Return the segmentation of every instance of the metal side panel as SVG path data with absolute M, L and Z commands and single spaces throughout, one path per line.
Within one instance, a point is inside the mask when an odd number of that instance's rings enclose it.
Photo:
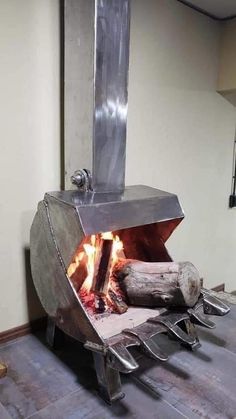
M 59 201 L 51 198 L 46 193 L 45 197 L 45 201 L 47 205 L 50 216 L 50 220 L 53 230 L 58 247 L 60 251 L 61 256 L 66 269 L 67 269 L 77 248 L 85 236 L 81 225 L 80 216 L 79 218 L 75 207 L 69 205 Z
M 59 328 L 69 335 L 83 342 L 87 340 L 100 345 L 102 344 L 102 340 L 91 323 L 66 274 L 65 267 L 60 254 L 53 232 L 46 203 L 43 201 L 39 203 L 38 210 L 33 222 L 31 229 L 30 241 L 31 253 L 31 267 L 34 284 L 41 302 L 48 315 L 53 319 Z

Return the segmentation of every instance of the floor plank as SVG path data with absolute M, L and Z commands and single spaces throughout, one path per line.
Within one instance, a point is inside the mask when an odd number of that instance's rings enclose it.
M 209 342 L 217 346 L 222 347 L 236 354 L 236 306 L 232 306 L 231 312 L 226 316 L 220 317 L 212 316 L 212 320 L 216 323 L 216 329 L 208 329 L 200 327 L 198 329 L 200 338 Z
M 2 346 L 0 350 L 0 359 L 8 365 L 8 375 L 0 381 L 0 401 L 5 407 L 13 418 L 19 419 L 27 417 L 39 410 L 76 390 L 82 388 L 80 381 L 88 387 L 96 384 L 90 380 L 89 368 L 84 369 L 83 364 L 87 359 L 77 359 L 79 356 L 78 345 L 68 346 L 63 349 L 63 361 L 62 361 L 60 352 L 54 353 L 35 336 L 29 335 L 11 342 Z M 88 352 L 83 355 L 87 356 Z
M 236 355 L 226 349 L 211 342 L 201 339 L 202 347 L 194 353 L 180 348 L 180 346 L 178 351 L 175 343 L 169 341 L 165 343 L 162 337 L 162 347 L 170 356 L 169 362 L 163 363 L 158 363 L 143 357 L 141 361 L 139 370 L 131 377 L 139 382 L 139 384 L 148 387 L 157 394 L 161 396 L 173 406 L 188 417 L 193 418 L 194 416 L 206 418 L 236 418 Z
M 101 400 L 94 389 L 96 385 L 95 373 L 92 367 L 92 358 L 90 353 L 84 350 L 80 344 L 67 339 L 62 351 L 50 351 L 45 342 L 44 334 L 29 335 L 0 346 L 0 360 L 8 365 L 8 375 L 0 380 L 0 419 L 7 419 L 11 418 L 20 419 L 77 419 L 84 418 L 88 419 L 127 418 L 147 419 L 214 418 L 236 418 L 236 335 L 235 331 L 236 307 L 235 305 L 228 317 L 220 318 L 213 317 L 217 325 L 216 330 L 199 329 L 202 343 L 202 347 L 195 353 L 186 350 L 165 336 L 158 336 L 158 341 L 163 350 L 171 355 L 167 363 L 155 362 L 139 355 L 140 369 L 134 374 L 122 378 L 126 398 L 110 407 Z
M 182 419 L 186 417 L 180 413 L 177 409 L 170 405 L 161 398 L 155 398 L 150 395 L 145 393 L 140 389 L 135 387 L 132 383 L 127 382 L 122 386 L 126 394 L 126 398 L 110 407 L 102 400 L 98 396 L 95 392 L 91 393 L 84 390 L 71 394 L 31 416 L 27 419 L 50 419 L 54 418 L 59 419 L 80 419 L 84 418 L 89 419 L 109 419 L 122 417 L 123 418 L 128 418 L 143 419 L 146 417 L 149 419 Z
M 0 404 L 0 418 L 3 419 L 11 419 L 11 417 L 8 413 L 7 411 L 1 403 Z

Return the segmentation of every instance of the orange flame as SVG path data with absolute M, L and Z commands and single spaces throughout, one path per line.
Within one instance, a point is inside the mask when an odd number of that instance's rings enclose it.
M 83 251 L 79 251 L 74 258 L 74 259 L 67 269 L 67 273 L 70 278 L 78 268 L 85 258 L 86 262 L 87 275 L 81 287 L 81 291 L 85 291 L 88 293 L 90 292 L 92 285 L 94 274 L 96 255 L 99 250 L 99 243 L 98 236 L 92 235 L 89 243 L 83 244 Z M 123 256 L 123 243 L 120 239 L 118 235 L 114 236 L 112 232 L 106 232 L 101 234 L 101 238 L 107 240 L 113 240 L 112 251 L 112 257 L 111 272 L 114 265 L 117 261 L 119 257 Z

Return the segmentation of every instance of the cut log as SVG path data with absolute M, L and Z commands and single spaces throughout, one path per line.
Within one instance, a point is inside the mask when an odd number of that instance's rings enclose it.
M 106 295 L 108 288 L 110 272 L 112 261 L 112 252 L 113 240 L 105 239 L 99 239 L 99 243 L 96 247 L 97 249 L 97 253 L 95 259 L 95 264 L 93 282 L 91 290 L 96 293 L 101 293 Z
M 77 292 L 79 291 L 87 275 L 87 271 L 86 264 L 83 260 L 82 263 L 78 266 L 73 274 L 71 274 L 70 279 L 74 287 Z M 85 261 L 85 256 L 84 259 Z
M 3 363 L 0 362 L 0 378 L 2 378 L 6 376 L 7 374 L 7 365 Z
M 197 301 L 199 297 L 201 288 L 200 276 L 196 268 L 189 262 L 150 262 L 152 263 L 128 259 L 124 259 L 117 262 L 113 269 L 113 275 L 119 282 L 121 289 L 124 293 L 129 304 L 143 306 L 185 306 L 192 307 Z

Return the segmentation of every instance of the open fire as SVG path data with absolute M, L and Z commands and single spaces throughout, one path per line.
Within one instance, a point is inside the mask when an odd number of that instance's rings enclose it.
M 123 244 L 118 235 L 108 232 L 87 237 L 76 252 L 72 262 L 69 266 L 67 273 L 79 297 L 87 311 L 91 315 L 100 315 L 104 313 L 117 313 L 121 314 L 127 311 L 129 305 L 152 307 L 172 306 L 191 307 L 196 303 L 200 294 L 200 277 L 196 268 L 189 262 L 145 262 L 141 260 L 131 259 L 126 259 L 124 251 Z
M 68 268 L 67 273 L 82 302 L 86 308 L 89 314 L 109 312 L 113 312 L 121 314 L 125 312 L 128 307 L 124 301 L 124 297 L 116 279 L 113 275 L 113 269 L 118 260 L 125 257 L 123 249 L 123 244 L 118 235 L 114 235 L 111 231 L 99 234 L 90 236 L 78 249 L 71 263 Z

